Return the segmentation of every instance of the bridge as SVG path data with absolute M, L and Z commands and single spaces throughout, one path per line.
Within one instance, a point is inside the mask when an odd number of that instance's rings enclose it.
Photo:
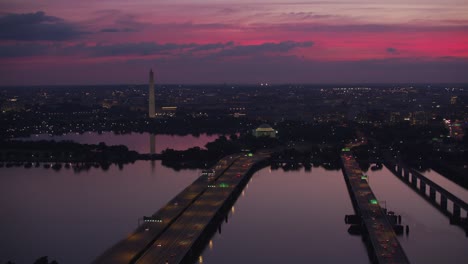
M 468 204 L 439 185 L 429 179 L 417 171 L 393 160 L 387 157 L 386 158 L 384 165 L 396 176 L 434 206 L 445 215 L 450 218 L 451 223 L 461 226 L 466 230 L 468 236 Z M 450 209 L 447 205 L 449 200 L 454 206 Z M 462 217 L 462 209 L 464 212 L 465 217 Z
M 389 221 L 386 215 L 380 206 L 367 181 L 350 151 L 343 151 L 341 157 L 343 168 L 343 172 L 350 196 L 356 213 L 361 219 L 362 227 L 364 230 L 364 237 L 369 250 L 369 254 L 373 263 L 378 263 L 382 264 L 387 263 L 410 263 L 398 240 L 392 226 Z
M 216 231 L 219 222 L 223 220 L 224 212 L 233 204 L 254 171 L 262 166 L 269 157 L 269 153 L 260 152 L 254 155 L 242 154 L 231 155 L 222 159 L 213 167 L 214 173 L 204 173 L 190 185 L 175 197 L 166 205 L 151 216 L 144 218 L 145 222 L 130 235 L 113 246 L 96 259 L 93 263 L 97 264 L 144 263 L 176 263 L 187 262 L 194 258 L 198 249 L 202 248 L 210 233 Z

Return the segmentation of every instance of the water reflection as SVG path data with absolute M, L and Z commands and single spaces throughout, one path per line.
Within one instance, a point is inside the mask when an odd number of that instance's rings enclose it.
M 0 206 L 1 210 L 0 229 L 3 238 L 0 242 L 0 263 L 11 260 L 17 263 L 32 263 L 41 256 L 48 255 L 50 259 L 56 259 L 59 263 L 76 264 L 90 263 L 99 254 L 134 230 L 138 223 L 138 218 L 155 212 L 197 178 L 196 172 L 191 170 L 174 171 L 161 165 L 161 161 L 155 161 L 157 176 L 151 171 L 150 161 L 138 161 L 133 164 L 126 165 L 121 171 L 116 165 L 111 165 L 107 172 L 97 169 L 86 170 L 76 175 L 73 170 L 29 169 L 20 167 L 0 168 Z
M 150 147 L 149 145 L 150 153 L 151 155 L 155 154 L 156 147 L 155 140 L 155 136 L 154 134 L 150 134 L 149 137 L 149 143 Z M 155 161 L 153 160 L 151 160 L 151 165 L 152 171 L 154 171 L 155 165 Z
M 304 169 L 291 171 L 273 170 L 265 168 L 254 174 L 252 179 L 230 211 L 230 221 L 222 227 L 222 233 L 214 236 L 202 255 L 204 263 L 343 263 L 352 258 L 354 263 L 369 263 L 367 253 L 360 237 L 349 235 L 347 231 L 348 226 L 343 222 L 343 215 L 353 211 L 341 171 L 327 171 L 321 167 L 307 173 Z
M 456 226 L 450 225 L 449 220 L 433 206 L 408 186 L 391 173 L 385 166 L 381 171 L 369 171 L 368 174 L 370 180 L 369 183 L 374 193 L 379 200 L 386 201 L 386 207 L 390 210 L 398 212 L 402 217 L 402 221 L 410 227 L 410 232 L 408 236 L 399 236 L 399 240 L 411 263 L 465 263 L 468 258 L 468 252 L 466 248 L 468 245 L 468 241 L 462 229 Z
M 100 134 L 96 132 L 87 132 L 82 134 L 71 133 L 62 135 L 57 135 L 51 136 L 47 134 L 40 134 L 25 138 L 17 138 L 21 140 L 53 140 L 58 141 L 69 140 L 84 144 L 96 144 L 103 142 L 107 145 L 119 145 L 124 144 L 131 150 L 141 153 L 150 153 L 152 144 L 148 145 L 148 137 L 151 141 L 151 133 L 139 133 L 117 134 L 110 132 L 104 132 Z M 157 134 L 154 141 L 158 141 L 158 146 L 155 145 L 154 153 L 159 153 L 167 148 L 171 148 L 177 150 L 184 150 L 193 147 L 199 147 L 203 148 L 207 143 L 215 140 L 221 135 L 217 134 L 210 135 L 206 134 L 194 135 L 187 135 L 183 136 L 175 135 Z
M 468 202 L 468 189 L 464 188 L 436 172 L 432 170 L 430 170 L 422 173 L 422 174 L 442 187 L 456 196 L 462 200 L 466 203 Z
M 150 152 L 150 154 L 154 154 L 156 153 L 155 150 L 156 149 L 155 142 L 155 136 L 154 134 L 150 134 L 149 136 L 150 140 L 149 142 L 150 148 L 149 146 Z

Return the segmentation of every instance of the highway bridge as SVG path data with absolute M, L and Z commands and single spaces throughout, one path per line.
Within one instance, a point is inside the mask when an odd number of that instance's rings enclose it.
M 365 177 L 354 157 L 349 150 L 342 152 L 341 157 L 343 168 L 343 172 L 350 196 L 356 213 L 361 219 L 362 227 L 364 230 L 364 238 L 369 251 L 372 263 L 387 263 L 410 263 L 398 240 L 392 226 L 388 220 L 386 214 L 380 206 L 367 181 L 367 177 Z
M 130 235 L 109 249 L 96 259 L 93 263 L 97 264 L 144 263 L 175 263 L 188 262 L 196 256 L 195 252 L 200 248 L 212 229 L 216 230 L 219 220 L 226 208 L 232 205 L 255 170 L 261 167 L 268 159 L 270 155 L 266 152 L 261 152 L 253 155 L 244 153 L 228 156 L 222 159 L 213 167 L 214 173 L 204 173 L 196 180 L 174 198 L 165 206 L 151 216 L 145 218 L 145 222 Z
M 450 192 L 429 179 L 417 171 L 404 165 L 402 162 L 398 162 L 390 158 L 388 154 L 385 161 L 385 166 L 396 176 L 420 195 L 427 201 L 450 219 L 450 223 L 457 225 L 464 229 L 466 232 L 467 237 L 468 235 L 468 204 L 464 201 Z M 453 207 L 451 208 L 448 207 L 448 201 L 450 201 Z

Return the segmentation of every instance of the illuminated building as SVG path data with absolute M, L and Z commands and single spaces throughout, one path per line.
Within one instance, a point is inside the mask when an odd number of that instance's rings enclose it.
M 458 97 L 456 96 L 452 96 L 450 100 L 450 104 L 453 105 L 455 105 L 457 102 Z
M 411 124 L 414 125 L 427 125 L 428 121 L 426 113 L 423 111 L 417 111 L 411 113 Z
M 253 135 L 256 137 L 268 137 L 275 138 L 277 132 L 272 127 L 267 124 L 262 124 L 256 129 L 252 131 Z

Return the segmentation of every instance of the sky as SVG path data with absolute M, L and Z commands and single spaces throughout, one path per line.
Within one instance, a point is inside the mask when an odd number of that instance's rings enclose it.
M 468 0 L 333 0 L 329 1 L 299 0 L 131 0 L 1 0 L 0 5 L 0 85 L 142 84 L 147 82 L 149 69 L 154 69 L 158 83 L 192 84 L 229 83 L 413 83 L 468 82 Z

